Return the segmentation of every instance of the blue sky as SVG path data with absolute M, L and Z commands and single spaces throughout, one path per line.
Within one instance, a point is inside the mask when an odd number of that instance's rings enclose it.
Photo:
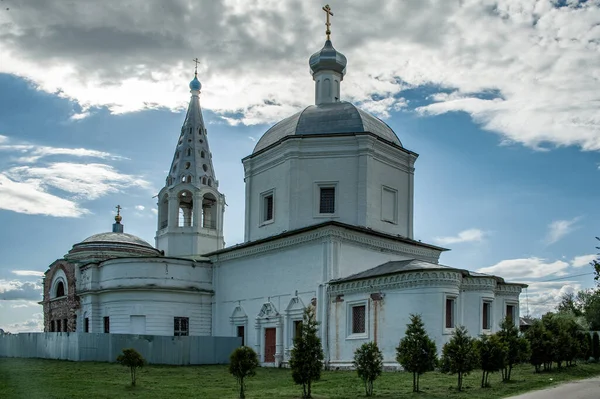
M 277 120 L 312 102 L 312 81 L 306 66 L 309 55 L 323 44 L 319 2 L 289 3 L 270 13 L 267 2 L 246 6 L 220 3 L 233 26 L 211 26 L 210 39 L 184 40 L 172 55 L 173 40 L 185 36 L 189 17 L 162 27 L 173 34 L 162 37 L 157 31 L 141 61 L 122 54 L 143 45 L 137 35 L 149 28 L 123 10 L 109 8 L 96 27 L 83 27 L 51 10 L 46 22 L 31 22 L 39 11 L 29 1 L 13 8 L 14 14 L 0 16 L 10 23 L 0 24 L 0 37 L 11 37 L 0 46 L 0 97 L 0 273 L 0 328 L 12 331 L 36 330 L 40 324 L 40 273 L 76 243 L 93 234 L 109 230 L 117 203 L 123 207 L 125 230 L 154 243 L 156 195 L 165 181 L 189 97 L 186 86 L 193 75 L 192 57 L 203 56 L 198 76 L 203 83 L 202 103 L 215 170 L 228 204 L 225 215 L 225 237 L 228 246 L 243 239 L 244 187 L 241 159 L 252 151 L 257 139 Z M 600 5 L 576 3 L 560 8 L 548 1 L 523 2 L 520 8 L 509 0 L 499 1 L 493 14 L 482 1 L 435 11 L 426 7 L 395 5 L 411 26 L 399 27 L 383 15 L 361 14 L 367 18 L 380 18 L 381 32 L 353 31 L 347 27 L 364 5 L 357 2 L 335 14 L 334 45 L 349 57 L 348 72 L 342 86 L 342 96 L 381 117 L 392 127 L 406 148 L 419 153 L 415 174 L 415 239 L 452 248 L 440 258 L 443 264 L 498 274 L 514 281 L 531 283 L 521 309 L 536 314 L 552 309 L 562 293 L 593 286 L 589 261 L 595 256 L 600 218 L 597 205 L 600 194 L 600 104 L 599 51 L 600 31 L 582 27 L 600 24 Z M 111 27 L 111 15 L 134 21 L 127 30 L 120 28 L 110 34 L 121 35 L 122 43 L 89 50 L 85 41 Z M 296 12 L 300 6 L 307 16 L 281 35 L 281 51 L 271 49 L 269 23 Z M 26 46 L 31 40 L 14 27 L 36 34 L 54 53 Z M 66 48 L 58 35 L 66 30 L 87 32 Z M 187 11 L 209 24 L 211 14 L 224 11 L 211 8 Z M 258 26 L 258 32 L 233 40 L 248 26 Z M 92 11 L 87 8 L 75 8 L 84 21 Z M 149 10 L 147 17 L 160 18 L 160 11 Z M 523 37 L 539 40 L 533 45 L 524 43 Z M 551 39 L 564 43 L 556 49 Z M 37 63 L 31 52 L 39 50 Z M 575 36 L 583 45 L 572 44 Z

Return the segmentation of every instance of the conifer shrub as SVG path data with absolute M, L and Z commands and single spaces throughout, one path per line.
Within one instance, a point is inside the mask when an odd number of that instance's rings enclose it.
M 230 355 L 229 372 L 236 378 L 239 389 L 239 398 L 244 399 L 246 390 L 245 383 L 245 378 L 254 376 L 256 368 L 259 366 L 259 361 L 256 352 L 251 348 L 246 346 L 242 346 L 235 349 Z
M 369 342 L 361 345 L 354 353 L 353 365 L 364 384 L 366 397 L 372 396 L 373 392 L 373 383 L 381 374 L 383 370 L 383 355 L 376 342 Z
M 492 335 L 482 335 L 480 339 L 475 342 L 475 348 L 478 357 L 479 363 L 482 373 L 481 388 L 490 387 L 489 380 L 489 374 L 504 369 L 507 363 L 508 347 L 496 333 Z
M 477 367 L 478 361 L 477 355 L 474 349 L 475 339 L 469 336 L 467 329 L 463 326 L 458 326 L 455 329 L 449 342 L 445 344 L 442 351 L 441 366 L 441 371 L 452 374 L 457 374 L 458 378 L 457 389 L 462 392 L 463 382 L 463 377 L 467 375 Z
M 406 371 L 413 373 L 413 392 L 418 392 L 420 375 L 426 372 L 434 370 L 437 364 L 437 349 L 435 343 L 427 334 L 420 315 L 411 314 L 409 323 L 405 332 L 405 336 L 400 341 L 399 345 L 396 349 L 397 354 L 396 359 Z
M 509 381 L 511 377 L 511 373 L 514 365 L 519 364 L 527 360 L 529 352 L 529 343 L 524 337 L 520 335 L 519 329 L 515 325 L 512 319 L 506 317 L 500 324 L 500 330 L 497 334 L 500 341 L 506 348 L 506 358 L 504 366 L 502 369 L 502 381 Z
M 600 359 L 600 338 L 598 334 L 598 332 L 594 332 L 592 338 L 592 356 L 597 363 Z
M 292 376 L 295 383 L 303 386 L 303 393 L 302 398 L 311 398 L 312 383 L 320 379 L 323 366 L 323 360 L 324 356 L 320 339 L 318 336 L 318 323 L 315 318 L 314 307 L 310 306 L 304 311 L 300 332 L 293 340 L 294 346 L 291 351 L 291 355 L 289 363 L 292 372 Z
M 117 357 L 116 362 L 126 367 L 130 368 L 131 381 L 131 385 L 134 386 L 136 385 L 137 373 L 137 369 L 143 367 L 146 363 L 146 362 L 142 355 L 133 348 L 123 349 L 121 354 Z

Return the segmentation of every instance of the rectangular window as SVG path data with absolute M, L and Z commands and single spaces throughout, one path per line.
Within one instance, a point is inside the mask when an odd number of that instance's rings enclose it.
M 482 328 L 483 330 L 487 330 L 491 329 L 491 303 L 489 302 L 483 302 L 482 315 Z
M 381 211 L 382 213 L 381 217 L 383 221 L 394 223 L 397 223 L 397 191 L 393 189 L 383 186 L 382 189 L 382 204 Z
M 109 333 L 110 331 L 110 321 L 109 316 L 105 316 L 103 319 L 104 329 L 104 333 Z
M 65 332 L 68 332 L 68 320 L 66 319 L 63 320 L 63 326 L 65 327 L 63 327 Z
M 293 331 L 293 336 L 292 338 L 294 339 L 300 336 L 301 336 L 302 330 L 302 320 L 295 320 L 293 323 L 294 330 Z
M 273 194 L 270 194 L 263 197 L 263 207 L 264 205 L 263 214 L 263 222 L 269 221 L 273 220 Z
M 50 324 L 50 332 L 55 332 L 55 322 L 53 319 Z
M 84 332 L 88 333 L 89 331 L 89 318 L 85 318 L 84 321 Z
M 445 327 L 448 328 L 454 328 L 455 326 L 455 299 L 453 298 L 446 298 L 445 319 Z
M 245 330 L 244 326 L 237 326 L 237 337 L 243 338 L 242 339 L 241 347 L 245 345 Z
M 506 308 L 506 318 L 514 322 L 515 322 L 514 315 L 515 317 L 515 309 L 514 305 L 507 305 Z
M 174 317 L 174 336 L 188 336 L 189 334 L 189 318 L 187 317 Z
M 324 214 L 331 214 L 335 213 L 335 187 L 320 187 L 320 196 L 319 209 L 319 213 Z
M 352 334 L 362 334 L 366 332 L 366 305 L 356 306 L 352 307 Z
M 61 332 L 61 320 L 58 320 L 56 321 L 57 325 L 57 332 Z

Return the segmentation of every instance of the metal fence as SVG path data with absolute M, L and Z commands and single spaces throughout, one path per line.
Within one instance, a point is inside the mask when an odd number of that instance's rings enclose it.
M 114 362 L 124 348 L 135 348 L 151 364 L 184 365 L 219 364 L 225 364 L 229 362 L 229 356 L 234 349 L 241 345 L 241 338 L 235 337 L 187 336 L 182 337 L 126 334 L 104 334 L 64 332 L 60 333 L 24 333 L 0 336 L 0 357 L 36 358 L 57 359 L 76 361 L 89 361 Z

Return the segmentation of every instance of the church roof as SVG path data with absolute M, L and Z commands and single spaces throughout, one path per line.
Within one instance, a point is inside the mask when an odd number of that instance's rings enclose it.
M 142 239 L 132 234 L 124 233 L 107 232 L 93 235 L 83 240 L 81 243 L 90 243 L 94 242 L 109 243 L 122 243 L 133 244 L 153 248 L 149 243 Z
M 352 225 L 336 221 L 329 220 L 324 222 L 285 232 L 261 239 L 240 244 L 202 255 L 208 257 L 225 253 L 266 243 L 272 241 L 292 236 L 324 227 L 329 226 L 334 226 L 368 234 L 375 236 L 389 239 L 413 245 L 438 251 L 448 251 L 449 249 L 425 243 L 405 237 L 393 235 L 381 232 L 364 227 Z
M 399 261 L 390 261 L 383 264 L 364 271 L 343 278 L 331 280 L 330 283 L 335 284 L 350 281 L 365 279 L 387 275 L 413 271 L 426 271 L 442 270 L 453 271 L 462 273 L 464 277 L 486 277 L 495 279 L 498 283 L 505 284 L 518 285 L 526 288 L 527 284 L 513 283 L 506 283 L 504 279 L 500 277 L 483 273 L 473 272 L 467 270 L 434 263 L 416 259 L 410 259 Z
M 308 106 L 303 110 L 281 121 L 269 129 L 260 139 L 254 149 L 254 154 L 278 142 L 287 136 L 300 135 L 323 135 L 351 133 L 371 133 L 402 148 L 402 143 L 391 128 L 384 122 L 376 117 L 348 102 L 341 101 Z

